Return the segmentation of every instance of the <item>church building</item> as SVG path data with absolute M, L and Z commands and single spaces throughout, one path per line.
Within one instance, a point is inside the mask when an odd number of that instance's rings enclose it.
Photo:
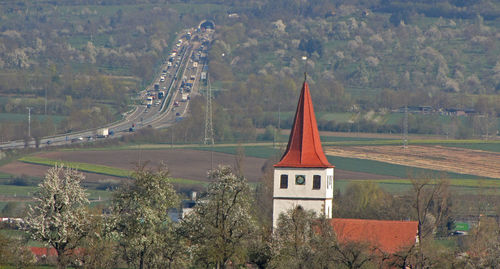
M 329 163 L 323 151 L 318 130 L 311 97 L 308 84 L 304 81 L 291 131 L 287 148 L 280 162 L 274 165 L 273 217 L 273 225 L 275 228 L 280 213 L 285 212 L 300 205 L 304 210 L 313 210 L 319 215 L 325 215 L 327 219 L 332 217 L 333 183 L 334 185 L 334 166 Z
M 300 95 L 297 108 L 286 151 L 279 162 L 274 165 L 273 216 L 273 227 L 277 227 L 279 215 L 299 206 L 306 210 L 313 210 L 319 216 L 323 215 L 328 219 L 337 235 L 338 240 L 342 242 L 364 242 L 375 247 L 380 251 L 386 253 L 393 253 L 410 248 L 416 243 L 418 222 L 414 221 L 373 220 L 332 218 L 334 183 L 334 166 L 328 162 L 322 148 L 308 83 L 304 81 Z

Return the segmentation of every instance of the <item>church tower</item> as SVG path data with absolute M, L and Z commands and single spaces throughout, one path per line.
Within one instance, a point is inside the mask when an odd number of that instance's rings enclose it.
M 313 210 L 319 215 L 325 215 L 326 218 L 332 218 L 332 208 L 334 173 L 334 166 L 329 163 L 323 151 L 317 126 L 308 84 L 304 80 L 297 108 L 286 151 L 279 162 L 274 165 L 273 217 L 273 227 L 277 227 L 277 221 L 280 214 L 296 207 L 300 206 L 306 210 Z

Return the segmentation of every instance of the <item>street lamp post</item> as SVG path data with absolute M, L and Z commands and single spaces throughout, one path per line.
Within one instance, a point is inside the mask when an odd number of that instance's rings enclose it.
M 27 107 L 28 111 L 28 137 L 31 137 L 31 110 L 34 108 L 30 107 Z

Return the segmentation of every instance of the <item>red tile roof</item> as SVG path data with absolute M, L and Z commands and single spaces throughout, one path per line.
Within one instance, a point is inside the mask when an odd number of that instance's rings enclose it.
M 52 247 L 30 247 L 31 252 L 36 256 L 39 257 L 44 256 L 48 257 L 49 256 L 56 256 L 58 255 L 56 249 Z M 78 248 L 71 251 L 75 254 L 79 254 L 83 253 L 84 249 L 82 248 Z
M 273 166 L 278 167 L 317 168 L 322 168 L 335 167 L 329 163 L 323 151 L 318 130 L 308 84 L 304 81 L 299 100 L 287 148 L 285 153 L 279 163 Z
M 418 221 L 404 221 L 382 220 L 350 219 L 344 219 L 336 218 L 330 220 L 332 226 L 337 236 L 338 242 L 361 242 L 370 244 L 370 246 L 375 247 L 386 253 L 395 253 L 411 246 L 415 244 L 417 235 L 418 225 Z
M 38 256 L 57 256 L 57 253 L 55 249 L 51 247 L 50 248 L 36 247 L 30 247 L 31 252 L 35 255 Z

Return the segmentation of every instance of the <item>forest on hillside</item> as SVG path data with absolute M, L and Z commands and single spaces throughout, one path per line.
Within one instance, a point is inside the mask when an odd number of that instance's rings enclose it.
M 145 0 L 139 1 L 61 0 L 57 1 L 13 1 L 3 3 L 0 10 L 0 113 L 25 113 L 28 106 L 33 107 L 36 114 L 48 115 L 43 122 L 34 123 L 34 133 L 39 136 L 65 131 L 98 126 L 118 118 L 128 108 L 134 95 L 152 80 L 157 68 L 167 54 L 176 32 L 182 29 L 196 27 L 201 20 L 209 18 L 216 22 L 216 37 L 210 49 L 209 74 L 215 97 L 214 122 L 217 141 L 256 139 L 255 128 L 285 128 L 289 126 L 303 78 L 303 72 L 307 71 L 316 111 L 328 115 L 318 118 L 320 129 L 342 131 L 401 132 L 401 117 L 387 120 L 392 111 L 403 106 L 430 106 L 438 112 L 453 109 L 469 110 L 475 113 L 465 117 L 453 117 L 409 115 L 410 132 L 441 134 L 463 137 L 481 136 L 498 132 L 500 77 L 500 49 L 498 45 L 500 21 L 500 5 L 492 0 L 474 1 L 451 0 L 447 1 L 357 1 L 331 0 L 307 1 L 261 0 L 257 1 Z M 190 116 L 176 131 L 184 140 L 199 141 L 203 133 L 204 105 L 201 100 Z M 22 136 L 25 122 L 3 121 L 0 130 L 2 140 Z M 347 120 L 340 120 L 335 113 L 351 113 Z M 59 121 L 52 120 L 51 115 L 64 117 Z M 278 111 L 283 112 L 283 117 L 278 124 Z M 302 56 L 308 56 L 307 62 L 301 60 Z
M 498 133 L 500 74 L 498 5 L 490 0 L 475 3 L 452 1 L 436 4 L 431 1 L 359 1 L 355 2 L 335 1 L 264 1 L 259 5 L 248 5 L 232 10 L 233 16 L 227 16 L 218 25 L 215 38 L 210 51 L 210 72 L 220 108 L 215 113 L 215 119 L 226 119 L 215 127 L 216 135 L 222 142 L 233 134 L 221 123 L 230 122 L 242 140 L 255 138 L 257 134 L 251 130 L 256 127 L 270 129 L 289 128 L 303 77 L 303 71 L 307 72 L 320 130 L 352 132 L 356 131 L 402 133 L 403 113 L 393 113 L 404 106 L 417 107 L 422 106 L 431 107 L 434 113 L 430 115 L 410 114 L 409 119 L 409 133 L 438 134 L 459 138 L 476 137 Z M 204 109 L 198 117 L 193 117 L 185 126 L 202 126 Z M 446 113 L 455 110 L 466 110 L 472 113 L 462 117 Z M 203 131 L 190 132 L 196 142 Z M 348 120 L 336 117 L 342 113 L 350 113 Z M 186 129 L 181 128 L 176 136 L 186 138 L 179 134 Z M 308 56 L 305 63 L 301 56 Z M 279 120 L 278 111 L 282 112 Z
M 2 3 L 0 7 L 0 112 L 13 115 L 27 112 L 26 107 L 32 107 L 33 116 L 44 115 L 43 120 L 33 119 L 33 135 L 37 137 L 75 130 L 96 127 L 117 119 L 124 112 L 129 110 L 132 98 L 152 80 L 157 68 L 165 59 L 179 30 L 195 26 L 210 13 L 212 5 L 201 6 L 199 11 L 194 12 L 184 3 L 175 4 L 165 3 L 160 5 L 132 1 L 115 3 L 98 1 L 14 1 Z M 12 120 L 2 121 L 0 128 L 0 140 L 20 139 L 25 136 L 26 122 Z

